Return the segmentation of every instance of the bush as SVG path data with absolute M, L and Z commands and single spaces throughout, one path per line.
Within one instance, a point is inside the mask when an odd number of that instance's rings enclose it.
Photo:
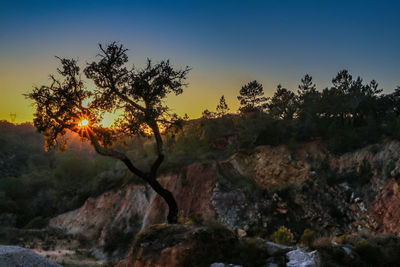
M 372 266 L 398 266 L 400 259 L 400 238 L 396 236 L 392 235 L 380 235 L 376 236 L 370 235 L 364 235 L 357 239 L 354 243 L 355 247 L 355 251 L 359 254 L 362 260 L 368 263 Z
M 7 197 L 12 199 L 16 199 L 23 198 L 26 189 L 21 181 L 21 179 L 15 178 L 4 178 L 0 179 L 0 191 L 4 192 Z
M 194 225 L 203 225 L 204 221 L 204 220 L 201 214 L 199 213 L 191 213 L 190 215 L 189 213 L 188 219 L 188 223 Z
M 314 241 L 316 236 L 315 235 L 315 231 L 309 229 L 305 229 L 301 237 L 301 243 L 309 247 L 311 246 Z
M 131 244 L 135 237 L 135 233 L 131 231 L 126 232 L 122 229 L 120 229 L 116 227 L 110 229 L 107 235 L 105 236 L 104 241 L 104 245 L 103 250 L 109 255 L 107 256 L 111 256 L 114 251 L 119 250 L 123 254 L 125 254 L 129 249 L 130 244 Z
M 38 216 L 30 220 L 24 227 L 26 229 L 40 229 L 46 227 L 48 224 L 48 220 L 43 218 L 44 217 Z
M 317 239 L 312 243 L 312 247 L 315 248 L 330 247 L 331 245 L 331 238 L 324 236 L 326 237 L 321 237 Z
M 267 229 L 264 227 L 260 225 L 253 225 L 246 231 L 248 236 L 253 237 L 263 237 L 267 236 Z
M 341 154 L 360 148 L 363 144 L 363 140 L 359 136 L 355 129 L 348 126 L 343 128 L 338 127 L 336 124 L 332 124 L 329 129 L 328 138 L 328 147 L 330 151 L 336 154 Z
M 191 225 L 196 225 L 200 226 L 204 224 L 204 220 L 201 214 L 199 213 L 191 213 L 187 216 L 185 216 L 183 211 L 180 211 L 178 215 L 178 223 L 182 224 Z
M 341 235 L 334 238 L 333 241 L 334 241 L 340 244 L 346 244 L 350 242 L 351 235 L 347 234 L 343 234 L 345 235 Z
M 206 226 L 199 226 L 175 224 L 152 225 L 137 235 L 131 251 L 130 255 L 134 255 L 139 252 L 141 257 L 159 255 L 164 249 L 183 244 L 189 244 L 185 250 L 185 252 L 178 257 L 178 265 L 183 266 L 210 266 L 211 263 L 218 262 L 229 262 L 235 265 L 254 266 L 263 266 L 269 255 L 262 246 L 258 246 L 257 240 L 250 240 L 246 239 L 240 240 L 236 237 L 234 233 L 224 226 L 218 223 L 209 222 Z
M 294 236 L 289 229 L 284 226 L 281 226 L 279 229 L 270 236 L 271 241 L 278 244 L 287 245 L 292 245 L 292 244 L 294 240 Z

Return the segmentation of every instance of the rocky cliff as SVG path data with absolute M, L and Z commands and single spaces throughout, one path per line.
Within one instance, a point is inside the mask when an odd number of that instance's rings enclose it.
M 193 214 L 201 214 L 205 220 L 217 220 L 243 235 L 251 235 L 260 232 L 271 233 L 283 224 L 289 228 L 298 236 L 307 228 L 316 229 L 320 235 L 335 235 L 367 229 L 372 232 L 398 232 L 400 227 L 400 200 L 399 185 L 396 179 L 400 173 L 400 143 L 396 141 L 387 141 L 381 144 L 367 147 L 360 150 L 339 156 L 330 154 L 321 143 L 315 142 L 298 145 L 294 151 L 284 146 L 271 147 L 267 146 L 257 147 L 254 151 L 237 153 L 227 160 L 191 165 L 181 169 L 179 173 L 170 173 L 159 178 L 162 184 L 174 193 L 183 217 Z M 148 225 L 165 221 L 167 208 L 162 199 L 147 186 L 130 184 L 115 191 L 109 191 L 98 197 L 89 199 L 81 208 L 55 217 L 50 222 L 51 227 L 64 228 L 69 233 L 82 235 L 116 257 L 123 257 L 136 234 Z

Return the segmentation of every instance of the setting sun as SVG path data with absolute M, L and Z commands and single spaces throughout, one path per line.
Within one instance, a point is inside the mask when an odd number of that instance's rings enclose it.
M 86 119 L 84 119 L 82 120 L 78 123 L 79 128 L 80 127 L 87 127 L 89 125 L 89 121 Z

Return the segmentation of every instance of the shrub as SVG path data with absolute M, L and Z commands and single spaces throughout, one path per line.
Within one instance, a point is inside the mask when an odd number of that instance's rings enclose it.
M 281 226 L 279 229 L 270 236 L 271 241 L 278 244 L 286 245 L 290 245 L 292 244 L 294 240 L 294 236 L 289 229 L 284 226 Z
M 253 237 L 262 237 L 267 236 L 267 229 L 264 227 L 260 225 L 253 225 L 246 231 L 248 236 Z
M 343 234 L 345 235 L 342 235 L 335 237 L 333 241 L 334 241 L 340 244 L 345 244 L 350 242 L 351 235 L 347 234 Z
M 40 229 L 46 227 L 48 224 L 48 220 L 43 218 L 44 217 L 38 216 L 30 220 L 24 227 L 26 229 Z
M 363 141 L 359 136 L 355 129 L 348 125 L 341 127 L 334 123 L 329 126 L 328 133 L 327 138 L 328 136 L 328 147 L 330 151 L 336 154 L 340 154 L 348 152 L 361 147 L 363 145 Z
M 129 249 L 130 244 L 131 244 L 134 239 L 135 235 L 135 233 L 131 231 L 126 232 L 122 229 L 120 229 L 116 227 L 109 229 L 109 233 L 105 236 L 104 241 L 104 251 L 109 255 L 107 256 L 111 256 L 113 252 L 117 250 L 121 250 L 122 254 L 125 254 Z
M 167 248 L 182 244 L 193 244 L 188 246 L 184 253 L 179 256 L 178 261 L 178 265 L 187 266 L 210 266 L 211 263 L 218 262 L 228 262 L 236 265 L 255 266 L 262 266 L 269 256 L 263 247 L 258 246 L 257 240 L 246 240 L 248 239 L 239 240 L 232 231 L 225 226 L 215 222 L 211 222 L 204 226 L 199 226 L 175 224 L 152 225 L 137 235 L 130 254 L 134 256 L 136 252 L 142 253 L 141 257 L 147 257 L 147 255 L 160 255 L 161 251 Z
M 19 178 L 9 177 L 11 178 L 4 178 L 0 179 L 0 191 L 3 191 L 8 198 L 15 199 L 21 198 L 24 196 L 26 189 L 23 184 Z
M 184 211 L 183 210 L 179 212 L 178 217 L 178 223 L 182 224 L 191 225 L 199 225 L 199 226 L 204 224 L 204 220 L 201 214 L 199 213 L 191 213 L 187 216 L 184 215 Z
M 314 231 L 310 229 L 305 229 L 301 237 L 301 243 L 309 247 L 310 247 L 315 239 L 315 231 Z
M 329 247 L 331 246 L 331 240 L 330 238 L 325 236 L 326 237 L 321 237 L 317 239 L 312 243 L 312 247 L 314 248 Z
M 203 225 L 204 221 L 204 220 L 201 214 L 199 213 L 192 213 L 188 215 L 188 219 L 187 223 L 189 224 L 196 225 Z
M 361 238 L 355 245 L 355 248 L 356 252 L 360 255 L 362 259 L 368 261 L 366 262 L 378 264 L 381 262 L 381 257 L 382 257 L 381 253 L 380 248 L 375 245 L 371 243 L 371 241 L 365 238 Z

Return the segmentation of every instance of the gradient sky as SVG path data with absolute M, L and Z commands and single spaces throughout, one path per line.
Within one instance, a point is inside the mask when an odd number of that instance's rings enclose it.
M 225 95 L 231 110 L 236 111 L 239 104 L 236 97 L 241 86 L 254 78 L 264 85 L 266 96 L 272 95 L 278 83 L 288 88 L 296 91 L 298 82 L 305 73 L 311 74 L 320 90 L 330 85 L 331 78 L 340 70 L 346 68 L 355 76 L 359 75 L 366 80 L 376 79 L 387 92 L 392 91 L 400 82 L 400 1 L 233 1 L 99 1 L 36 1 L 0 0 L 0 119 L 9 119 L 10 112 L 17 113 L 17 122 L 31 121 L 33 109 L 22 94 L 37 86 L 48 83 L 48 75 L 55 72 L 57 61 L 54 56 L 77 58 L 82 66 L 93 59 L 97 52 L 97 44 L 119 41 L 129 49 L 130 62 L 139 67 L 143 65 L 147 56 L 156 61 L 169 58 L 176 67 L 192 66 L 187 87 L 183 95 L 168 99 L 169 106 L 182 115 L 186 112 L 192 118 L 198 117 L 204 109 L 214 110 L 221 95 Z

